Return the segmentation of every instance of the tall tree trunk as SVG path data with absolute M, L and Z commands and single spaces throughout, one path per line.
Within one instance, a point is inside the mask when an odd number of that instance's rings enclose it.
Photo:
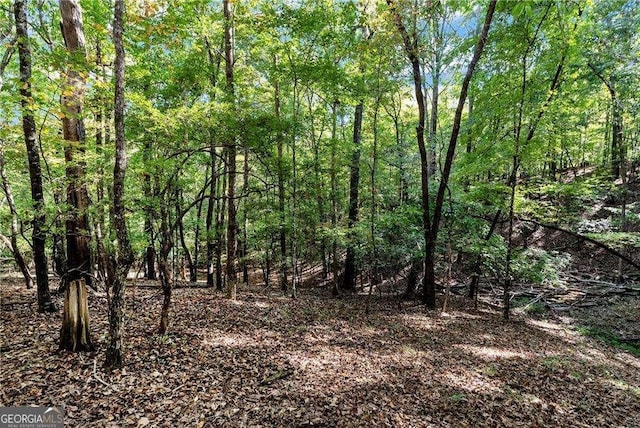
M 243 277 L 242 281 L 245 285 L 249 285 L 248 256 L 248 227 L 249 227 L 247 203 L 248 199 L 249 183 L 249 152 L 246 146 L 244 150 L 243 171 L 243 184 L 242 188 L 243 206 L 243 218 L 242 241 L 241 245 L 242 271 Z
M 222 255 L 225 244 L 225 238 L 224 229 L 226 213 L 226 206 L 227 200 L 224 196 L 227 185 L 227 166 L 226 162 L 223 162 L 222 180 L 218 180 L 220 184 L 218 191 L 219 198 L 218 196 L 216 203 L 217 208 L 216 211 L 215 247 L 215 273 L 216 291 L 223 291 L 224 285 L 224 270 L 222 260 Z
M 398 200 L 400 204 L 406 203 L 408 199 L 408 184 L 406 168 L 406 154 L 403 145 L 403 139 L 400 120 L 400 116 L 402 108 L 402 104 L 401 100 L 398 100 L 397 105 L 394 97 L 391 106 L 385 106 L 385 110 L 392 120 L 394 125 L 395 146 L 397 166 L 399 175 L 398 192 Z
M 104 128 L 110 126 L 110 120 L 105 121 L 103 115 L 103 109 L 110 104 L 105 100 L 100 92 L 95 106 L 96 138 L 95 142 L 97 159 L 96 168 L 97 181 L 96 186 L 96 192 L 97 202 L 95 211 L 96 215 L 94 230 L 95 235 L 98 270 L 97 275 L 101 276 L 103 281 L 107 284 L 111 283 L 111 277 L 114 273 L 110 271 L 111 265 L 104 243 L 105 238 L 104 233 L 106 229 L 105 224 L 106 216 L 104 180 L 104 164 L 108 161 L 105 157 L 104 146 L 109 142 L 105 137 Z M 102 61 L 102 49 L 98 40 L 96 47 L 96 66 L 102 67 L 102 79 L 106 80 L 107 76 L 105 67 Z
M 436 249 L 430 235 L 431 224 L 430 219 L 429 196 L 429 162 L 424 135 L 426 115 L 425 100 L 422 87 L 422 76 L 418 51 L 418 36 L 415 31 L 411 34 L 408 33 L 394 0 L 386 0 L 393 16 L 394 21 L 403 40 L 404 48 L 412 67 L 415 96 L 418 108 L 418 123 L 416 129 L 416 139 L 420 155 L 421 167 L 421 183 L 423 232 L 425 243 L 425 266 L 427 278 L 425 285 L 423 301 L 429 308 L 435 308 L 435 274 L 433 261 L 429 259 L 428 254 Z
M 169 264 L 169 255 L 174 245 L 173 238 L 173 232 L 170 228 L 170 212 L 169 208 L 163 205 L 160 210 L 161 222 L 159 233 L 160 239 L 160 250 L 158 256 L 158 267 L 160 280 L 163 292 L 163 300 L 158 331 L 159 334 L 167 334 L 169 323 L 169 312 L 171 304 L 173 280 L 172 273 Z
M 155 235 L 153 227 L 154 221 L 154 210 L 152 202 L 147 202 L 145 208 L 144 230 L 147 241 L 147 246 L 145 252 L 145 264 L 146 278 L 149 280 L 157 280 L 156 265 L 156 261 L 157 255 L 155 247 Z M 148 170 L 144 172 L 144 179 L 142 185 L 144 193 L 148 198 L 153 197 L 152 188 L 152 177 Z M 153 149 L 151 139 L 147 139 L 144 144 L 143 162 L 147 167 L 151 161 L 151 153 Z
M 111 298 L 109 304 L 109 340 L 106 353 L 105 366 L 110 367 L 119 367 L 123 365 L 124 359 L 124 346 L 123 341 L 125 301 L 125 286 L 127 275 L 134 260 L 134 256 L 130 244 L 125 216 L 124 196 L 125 192 L 125 178 L 127 162 L 126 149 L 124 114 L 125 99 L 124 94 L 125 80 L 125 53 L 123 43 L 123 25 L 125 10 L 124 0 L 116 0 L 114 10 L 113 38 L 115 47 L 114 73 L 115 79 L 114 108 L 115 142 L 115 161 L 113 177 L 113 193 L 112 222 L 114 226 L 118 243 L 118 249 L 111 288 Z
M 186 259 L 187 267 L 189 271 L 189 275 L 190 281 L 195 282 L 193 279 L 196 275 L 196 267 L 194 263 L 193 258 L 186 242 L 184 231 L 184 225 L 183 220 L 184 216 L 178 214 L 176 219 L 177 225 L 177 230 L 178 236 L 183 253 Z M 177 189 L 175 199 L 176 203 L 175 205 L 176 213 L 181 213 L 182 191 Z M 196 244 L 197 247 L 197 241 Z
M 16 0 L 14 10 L 20 67 L 20 90 L 22 113 L 22 122 L 28 160 L 31 190 L 34 212 L 32 237 L 37 288 L 38 312 L 52 312 L 57 310 L 51 299 L 48 278 L 48 267 L 45 248 L 46 243 L 45 226 L 45 207 L 39 151 L 36 138 L 36 124 L 32 113 L 31 68 L 31 54 L 28 36 L 26 6 L 24 0 Z
M 432 30 L 434 34 L 433 64 L 432 68 L 431 107 L 429 123 L 428 142 L 429 150 L 428 154 L 429 160 L 429 175 L 433 176 L 436 172 L 437 132 L 439 95 L 440 89 L 441 59 L 442 53 L 442 42 L 443 36 L 439 29 L 435 11 L 432 11 L 430 21 Z
M 297 210 L 298 196 L 297 187 L 298 183 L 297 174 L 297 154 L 296 143 L 297 139 L 295 129 L 291 138 L 292 166 L 292 187 L 291 210 L 291 228 L 292 232 L 291 243 L 291 258 L 292 270 L 291 293 L 291 298 L 297 298 L 297 287 L 300 279 L 298 267 L 297 252 L 297 227 L 296 223 L 297 219 Z M 298 79 L 294 72 L 293 95 L 293 122 L 297 124 L 299 109 L 299 102 Z
M 286 294 L 288 289 L 287 270 L 287 252 L 286 229 L 285 194 L 284 169 L 283 148 L 283 135 L 280 133 L 277 137 L 277 164 L 278 196 L 278 211 L 280 216 L 279 233 L 280 261 L 279 283 L 283 294 Z M 279 81 L 276 79 L 274 83 L 274 107 L 276 119 L 280 119 L 280 94 Z M 277 69 L 278 63 L 278 58 L 274 55 L 274 65 Z
M 204 201 L 204 197 L 199 200 L 197 205 L 196 224 L 194 234 L 193 268 L 190 271 L 190 282 L 197 283 L 198 279 L 198 271 L 200 255 L 200 235 L 202 215 L 202 210 Z M 206 180 L 208 178 L 205 176 Z
M 482 30 L 479 36 L 475 47 L 473 56 L 468 66 L 462 85 L 453 121 L 453 127 L 447 151 L 436 198 L 431 226 L 430 240 L 426 243 L 425 269 L 427 273 L 425 280 L 425 289 L 429 290 L 435 290 L 435 276 L 434 272 L 435 260 L 435 251 L 437 239 L 444 202 L 445 193 L 448 186 L 449 178 L 452 167 L 461 126 L 462 114 L 467 96 L 468 88 L 476 66 L 484 49 L 495 10 L 496 4 L 496 0 L 491 0 L 486 13 Z M 435 307 L 435 292 L 433 291 L 432 300 Z M 430 303 L 425 300 L 425 303 Z
M 212 143 L 210 147 L 210 170 L 211 178 L 209 190 L 209 195 L 205 222 L 206 238 L 206 255 L 207 277 L 206 279 L 207 287 L 214 287 L 214 260 L 216 231 L 214 221 L 214 214 L 216 202 L 217 182 L 216 159 L 215 147 Z
M 372 265 L 372 270 L 370 288 L 370 295 L 374 285 L 379 284 L 379 273 L 378 268 L 379 264 L 378 255 L 378 250 L 376 236 L 377 202 L 377 191 L 376 180 L 378 160 L 378 148 L 379 144 L 378 127 L 378 117 L 381 98 L 380 83 L 380 76 L 378 74 L 377 87 L 377 91 L 373 114 L 373 125 L 372 123 L 373 135 L 372 160 L 370 175 L 370 182 L 371 190 L 370 194 L 371 202 L 370 223 L 371 245 L 371 250 L 373 258 Z M 378 73 L 380 73 L 379 68 Z
M 85 80 L 82 73 L 76 70 L 77 65 L 70 63 L 67 68 L 61 103 L 63 118 L 63 135 L 65 142 L 65 156 L 67 187 L 67 203 L 69 208 L 66 223 L 67 259 L 67 278 L 70 284 L 74 284 L 74 288 L 65 294 L 65 311 L 61 336 L 60 348 L 72 351 L 80 351 L 92 349 L 89 328 L 89 317 L 86 286 L 91 274 L 91 253 L 89 243 L 90 238 L 87 211 L 89 204 L 84 161 L 85 139 L 84 123 L 82 117 Z M 78 0 L 59 0 L 59 6 L 62 19 L 61 26 L 64 41 L 70 56 L 84 58 L 85 41 L 83 29 L 82 12 Z
M 227 297 L 232 300 L 236 299 L 237 279 L 237 273 L 236 269 L 237 259 L 237 243 L 236 194 L 236 156 L 237 150 L 235 138 L 230 136 L 226 146 L 228 172 L 227 195 L 227 257 L 225 270 L 227 285 Z M 224 41 L 225 60 L 226 94 L 231 105 L 235 107 L 234 74 L 234 30 L 233 19 L 230 0 L 223 0 L 224 26 Z
M 330 187 L 331 209 L 331 226 L 334 231 L 337 227 L 338 215 L 337 173 L 337 161 L 336 157 L 337 145 L 337 121 L 339 101 L 335 99 L 332 108 L 331 150 L 330 163 Z M 332 269 L 333 283 L 332 294 L 337 297 L 340 293 L 338 255 L 338 250 L 337 239 L 333 236 L 332 243 L 331 261 Z
M 343 283 L 343 289 L 354 292 L 356 280 L 355 255 L 355 248 L 352 242 L 354 238 L 353 235 L 353 230 L 358 220 L 359 189 L 360 171 L 361 138 L 362 132 L 363 108 L 362 100 L 355 108 L 353 138 L 353 147 L 350 172 L 349 203 L 348 224 L 350 242 L 348 246 L 345 259 Z
M 417 35 L 414 34 L 410 37 L 405 28 L 400 15 L 393 0 L 387 0 L 394 16 L 395 21 L 404 42 L 406 52 L 412 64 L 414 80 L 414 84 L 419 111 L 419 122 L 417 130 L 418 142 L 421 157 L 422 171 L 423 219 L 425 227 L 425 273 L 423 303 L 429 308 L 435 308 L 435 251 L 445 195 L 453 162 L 460 129 L 462 114 L 471 78 L 484 48 L 496 5 L 496 0 L 491 0 L 487 10 L 482 31 L 476 44 L 473 56 L 468 66 L 462 85 L 457 107 L 455 112 L 451 136 L 439 185 L 432 219 L 430 219 L 429 204 L 427 155 L 424 145 L 424 103 L 422 93 L 420 67 L 417 51 Z
M 18 213 L 15 204 L 13 193 L 7 179 L 5 171 L 5 161 L 1 146 L 0 147 L 0 184 L 4 192 L 11 215 L 11 236 L 7 243 L 12 254 L 15 262 L 23 276 L 25 281 L 25 285 L 27 289 L 31 289 L 33 286 L 33 278 L 26 262 L 18 246 L 19 227 L 18 226 Z
M 611 98 L 612 108 L 612 126 L 611 151 L 612 175 L 616 178 L 621 178 L 621 166 L 625 159 L 625 150 L 623 136 L 623 127 L 621 102 L 618 98 L 616 88 L 616 79 L 612 75 L 608 85 Z

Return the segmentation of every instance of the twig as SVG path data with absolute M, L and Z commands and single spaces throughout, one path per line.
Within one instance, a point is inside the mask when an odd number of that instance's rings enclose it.
M 279 370 L 274 374 L 268 377 L 265 377 L 260 383 L 260 385 L 265 386 L 263 385 L 268 385 L 278 380 L 286 378 L 294 374 L 294 369 L 292 368 L 284 368 L 286 369 L 281 369 Z
M 101 379 L 97 374 L 97 360 L 98 359 L 94 358 L 93 365 L 93 378 L 94 378 L 105 386 L 110 387 L 110 384 Z

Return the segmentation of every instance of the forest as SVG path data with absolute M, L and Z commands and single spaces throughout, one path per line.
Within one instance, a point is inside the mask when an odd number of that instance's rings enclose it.
M 625 0 L 0 0 L 0 406 L 61 406 L 70 426 L 637 426 L 640 402 L 640 1 Z

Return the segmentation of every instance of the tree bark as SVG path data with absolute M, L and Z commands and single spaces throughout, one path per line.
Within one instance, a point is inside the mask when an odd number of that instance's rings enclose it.
M 283 150 L 283 137 L 280 133 L 277 137 L 277 156 L 278 204 L 278 209 L 280 217 L 279 232 L 280 261 L 279 284 L 284 295 L 288 290 L 287 267 L 286 217 L 285 206 L 285 186 L 284 173 Z M 274 83 L 274 107 L 276 119 L 280 119 L 280 89 L 278 79 Z M 276 55 L 274 58 L 274 66 L 278 67 L 278 59 Z
M 106 353 L 105 367 L 121 367 L 124 362 L 124 346 L 123 342 L 125 302 L 125 287 L 127 275 L 134 260 L 134 256 L 130 244 L 125 216 L 125 206 L 124 202 L 125 188 L 125 179 L 127 163 L 124 116 L 125 100 L 124 92 L 125 86 L 125 53 L 123 43 L 123 31 L 125 8 L 124 0 L 116 0 L 114 10 L 113 38 L 115 47 L 114 73 L 115 79 L 114 107 L 115 149 L 115 160 L 113 176 L 113 195 L 112 222 L 115 229 L 118 243 L 118 250 L 111 289 L 111 298 L 109 304 L 109 341 Z
M 420 155 L 421 167 L 421 184 L 423 232 L 425 243 L 425 266 L 427 278 L 431 275 L 431 280 L 425 281 L 425 287 L 423 291 L 423 303 L 430 309 L 435 308 L 435 282 L 433 261 L 429 260 L 428 254 L 435 249 L 430 235 L 431 229 L 429 191 L 429 159 L 425 143 L 424 135 L 426 116 L 425 98 L 422 87 L 422 76 L 420 62 L 418 54 L 418 35 L 414 32 L 409 35 L 394 0 L 386 0 L 392 13 L 395 24 L 403 40 L 405 52 L 411 64 L 415 96 L 418 108 L 418 123 L 416 127 L 416 139 Z
M 147 202 L 145 209 L 145 214 L 144 231 L 148 243 L 145 252 L 145 256 L 146 278 L 149 280 L 157 280 L 156 265 L 156 261 L 157 255 L 155 247 L 155 236 L 153 228 L 154 218 L 154 209 L 151 202 Z M 144 194 L 149 198 L 153 197 L 152 187 L 152 177 L 147 168 L 145 168 L 143 184 Z M 144 144 L 143 162 L 145 166 L 149 165 L 151 161 L 152 143 L 150 139 L 147 139 Z
M 48 277 L 48 267 L 45 247 L 46 243 L 45 224 L 45 207 L 39 151 L 36 138 L 36 126 L 32 111 L 31 68 L 31 53 L 28 36 L 26 8 L 25 0 L 16 0 L 14 9 L 20 67 L 20 90 L 22 114 L 22 122 L 29 166 L 30 185 L 34 211 L 32 238 L 37 287 L 38 312 L 52 312 L 57 310 L 51 299 Z
M 88 306 L 87 291 L 86 282 L 82 279 L 77 279 L 69 282 L 65 292 L 62 329 L 59 349 L 74 352 L 81 352 L 85 351 L 89 352 L 94 350 L 90 335 L 90 320 Z
M 214 221 L 214 214 L 216 202 L 217 182 L 216 159 L 215 146 L 212 144 L 209 149 L 210 151 L 210 160 L 209 164 L 211 176 L 207 209 L 205 222 L 206 236 L 206 257 L 207 275 L 206 279 L 207 287 L 214 287 L 214 258 L 216 241 L 215 243 L 216 231 Z
M 336 230 L 338 219 L 338 204 L 337 181 L 337 161 L 336 157 L 337 147 L 337 122 L 339 101 L 335 99 L 332 108 L 331 150 L 330 165 L 330 187 L 331 209 L 331 225 L 333 230 Z M 337 297 L 340 293 L 338 255 L 337 237 L 333 237 L 332 242 L 331 261 L 333 281 L 332 295 Z
M 243 171 L 243 184 L 242 188 L 243 206 L 243 220 L 241 249 L 242 267 L 242 280 L 243 284 L 248 285 L 249 283 L 249 274 L 248 251 L 248 231 L 249 225 L 247 203 L 247 196 L 249 189 L 249 151 L 245 146 L 244 150 Z
M 99 91 L 95 108 L 96 136 L 96 155 L 98 159 L 96 165 L 96 171 L 97 177 L 96 190 L 97 202 L 95 212 L 96 212 L 94 230 L 96 245 L 95 244 L 98 269 L 97 275 L 101 276 L 104 282 L 107 284 L 111 283 L 113 274 L 110 270 L 111 266 L 107 250 L 104 244 L 105 239 L 104 232 L 106 229 L 105 224 L 106 216 L 104 180 L 104 165 L 107 160 L 104 153 L 104 145 L 111 143 L 105 137 L 103 132 L 105 125 L 105 121 L 103 115 L 103 110 L 109 104 Z M 102 79 L 107 80 L 106 68 L 102 62 L 102 49 L 98 40 L 96 47 L 96 65 L 102 68 Z M 110 126 L 110 115 L 107 116 L 106 126 Z
M 174 244 L 172 236 L 173 232 L 170 228 L 169 214 L 169 209 L 163 205 L 160 210 L 161 222 L 159 233 L 160 239 L 160 248 L 158 260 L 158 267 L 160 280 L 163 292 L 163 301 L 161 311 L 160 321 L 158 329 L 158 334 L 167 334 L 169 323 L 169 312 L 171 303 L 173 279 L 171 270 L 169 266 L 169 256 Z
M 612 130 L 611 151 L 612 175 L 616 178 L 620 178 L 622 164 L 625 160 L 625 151 L 623 135 L 623 127 L 621 102 L 618 98 L 616 88 L 616 81 L 613 75 L 610 79 L 608 86 L 611 98 L 612 106 Z
M 353 138 L 353 147 L 350 172 L 349 203 L 348 226 L 350 242 L 348 246 L 345 259 L 343 283 L 342 288 L 349 291 L 354 291 L 356 280 L 355 255 L 355 249 L 352 242 L 353 238 L 353 230 L 358 220 L 359 189 L 360 171 L 359 163 L 360 163 L 363 110 L 363 103 L 362 101 L 355 107 Z
M 219 197 L 216 202 L 217 209 L 216 214 L 215 245 L 215 273 L 216 291 L 223 291 L 224 285 L 224 269 L 222 259 L 223 248 L 225 247 L 225 230 L 224 230 L 226 214 L 226 206 L 227 200 L 224 196 L 225 190 L 227 186 L 227 165 L 225 161 L 222 174 L 222 180 L 218 180 L 220 183 L 218 191 Z
M 236 158 L 237 150 L 235 138 L 230 136 L 226 146 L 228 171 L 227 194 L 227 257 L 225 269 L 227 285 L 227 297 L 235 301 L 237 288 L 237 273 L 236 269 L 237 259 L 237 239 L 236 198 Z M 229 0 L 223 0 L 224 26 L 225 73 L 226 79 L 226 93 L 228 100 L 235 110 L 234 71 L 234 51 L 233 47 L 234 39 L 234 29 L 232 11 L 231 5 Z
M 80 351 L 90 347 L 89 316 L 87 300 L 86 283 L 90 282 L 91 274 L 91 252 L 89 244 L 90 236 L 87 212 L 89 205 L 84 161 L 85 141 L 85 131 L 82 115 L 85 79 L 82 72 L 75 70 L 75 64 L 68 64 L 61 102 L 63 135 L 65 142 L 65 157 L 67 188 L 67 203 L 69 207 L 66 223 L 67 263 L 67 272 L 66 277 L 70 284 L 74 284 L 75 289 L 65 294 L 65 312 L 60 347 L 72 351 Z M 78 0 L 60 0 L 59 4 L 62 21 L 61 26 L 64 41 L 70 56 L 85 58 L 85 41 L 83 28 L 82 13 Z M 87 318 L 86 322 L 74 322 L 73 318 L 74 314 Z M 74 338 L 81 338 L 79 345 Z M 79 328 L 87 331 L 74 331 Z
M 196 271 L 197 270 L 193 260 L 193 258 L 186 242 L 184 234 L 184 229 L 183 216 L 179 214 L 176 220 L 178 236 L 183 253 L 186 259 L 187 267 L 189 271 L 189 277 L 191 282 L 195 282 L 194 278 L 197 276 Z M 180 213 L 181 209 L 182 191 L 177 189 L 175 197 L 175 204 L 176 213 Z

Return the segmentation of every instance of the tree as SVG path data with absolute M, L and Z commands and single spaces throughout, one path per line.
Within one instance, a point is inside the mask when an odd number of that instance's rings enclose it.
M 118 367 L 122 365 L 124 359 L 123 330 L 125 303 L 125 282 L 134 258 L 129 239 L 125 213 L 124 195 L 125 189 L 125 178 L 127 163 L 124 114 L 125 100 L 124 92 L 125 86 L 125 53 L 123 43 L 123 32 L 125 8 L 124 0 L 116 0 L 114 10 L 113 38 L 115 47 L 114 75 L 115 79 L 114 110 L 115 140 L 116 149 L 113 179 L 113 194 L 112 223 L 116 232 L 118 244 L 118 251 L 113 269 L 114 275 L 111 287 L 111 298 L 109 304 L 109 344 L 107 349 L 105 365 L 111 367 Z
M 20 80 L 21 84 L 20 91 L 22 111 L 22 123 L 29 164 L 29 172 L 34 213 L 32 237 L 37 286 L 38 306 L 39 312 L 52 312 L 56 310 L 55 306 L 51 300 L 48 277 L 48 267 L 45 247 L 46 243 L 45 226 L 45 206 L 40 159 L 40 153 L 37 145 L 35 120 L 33 115 L 31 85 L 31 54 L 28 37 L 26 7 L 24 0 L 16 0 L 14 8 L 20 65 Z
M 67 201 L 69 208 L 66 223 L 67 257 L 66 289 L 65 294 L 63 322 L 59 348 L 71 351 L 93 350 L 90 334 L 89 317 L 86 283 L 90 277 L 91 252 L 89 244 L 90 236 L 87 210 L 89 206 L 89 200 L 86 182 L 85 162 L 82 158 L 85 150 L 85 131 L 82 113 L 84 98 L 86 74 L 78 65 L 85 60 L 85 40 L 83 26 L 82 11 L 78 0 L 60 0 L 59 4 L 62 21 L 61 29 L 70 60 L 67 69 L 61 100 L 63 136 L 65 141 L 65 156 L 67 187 Z
M 394 0 L 387 0 L 399 32 L 403 40 L 406 53 L 412 65 L 415 92 L 419 113 L 419 119 L 416 131 L 421 160 L 422 176 L 421 175 L 424 236 L 425 242 L 425 272 L 423 302 L 430 309 L 435 308 L 435 255 L 437 239 L 444 203 L 444 198 L 450 175 L 461 124 L 462 113 L 466 99 L 468 88 L 476 66 L 484 48 L 495 9 L 496 0 L 492 0 L 488 6 L 482 30 L 480 34 L 472 57 L 463 80 L 453 122 L 453 126 L 436 198 L 433 214 L 430 213 L 428 169 L 429 170 L 428 158 L 424 141 L 425 111 L 419 60 L 417 53 L 418 41 L 415 32 L 411 35 L 407 32 Z
M 236 157 L 237 149 L 235 137 L 231 135 L 226 143 L 226 159 L 228 167 L 227 196 L 227 257 L 225 270 L 226 274 L 227 288 L 227 296 L 234 301 L 236 297 L 237 277 L 237 230 L 236 209 L 237 205 L 236 196 Z M 229 0 L 223 0 L 224 24 L 224 41 L 225 63 L 226 91 L 227 102 L 234 106 L 235 102 L 234 77 L 234 30 L 232 9 Z
M 622 163 L 626 161 L 627 148 L 625 144 L 623 119 L 626 101 L 634 96 L 633 86 L 637 79 L 636 59 L 640 51 L 640 47 L 637 41 L 637 24 L 640 17 L 640 13 L 637 2 L 625 0 L 609 0 L 595 3 L 589 6 L 586 14 L 588 18 L 585 30 L 583 55 L 589 68 L 594 76 L 605 86 L 610 98 L 611 123 L 610 144 L 610 152 L 611 171 L 614 178 L 620 178 Z

